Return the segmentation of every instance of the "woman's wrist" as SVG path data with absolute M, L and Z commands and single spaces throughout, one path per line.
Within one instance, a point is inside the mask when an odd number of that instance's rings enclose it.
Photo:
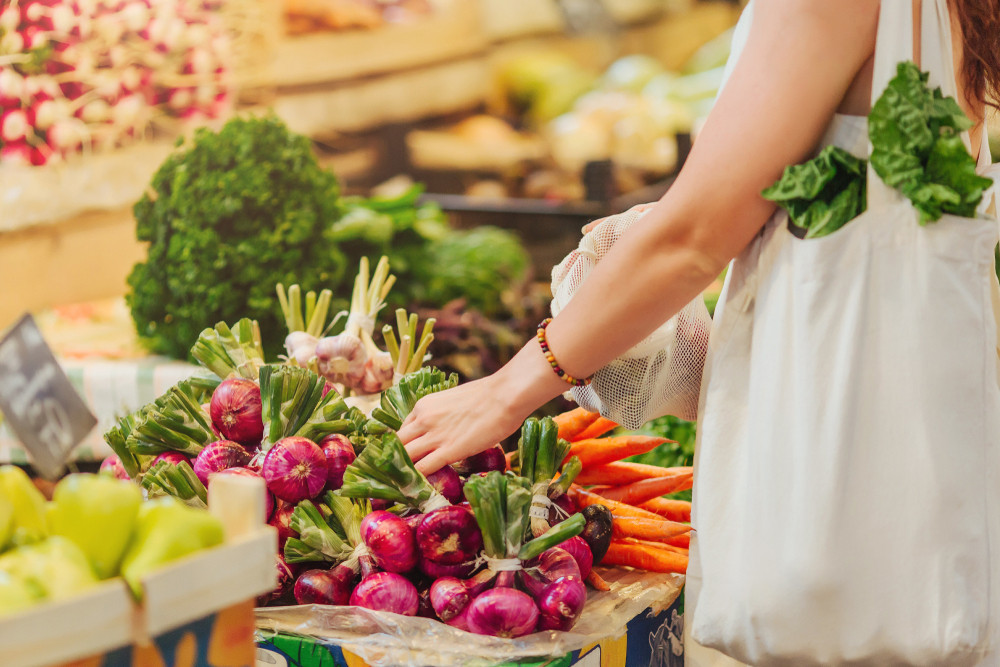
M 533 338 L 525 344 L 515 357 L 493 376 L 496 395 L 510 413 L 523 419 L 549 401 L 571 388 L 553 371 L 552 367 L 546 359 L 537 340 Z

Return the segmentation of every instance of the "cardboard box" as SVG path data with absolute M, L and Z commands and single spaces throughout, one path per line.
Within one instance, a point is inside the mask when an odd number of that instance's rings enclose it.
M 585 667 L 683 667 L 683 594 L 667 609 L 657 614 L 644 612 L 632 619 L 624 630 L 598 643 L 556 658 L 548 658 L 530 662 L 498 663 L 497 667 L 568 667 L 572 665 Z M 258 631 L 256 667 L 368 667 L 364 661 L 332 642 L 282 633 L 266 634 Z
M 251 667 L 254 662 L 254 609 L 256 596 L 275 587 L 276 532 L 268 526 L 219 547 L 202 552 L 161 569 L 144 580 L 144 604 L 137 605 L 122 579 L 110 580 L 86 594 L 43 605 L 0 621 L 0 664 L 4 667 L 208 667 Z

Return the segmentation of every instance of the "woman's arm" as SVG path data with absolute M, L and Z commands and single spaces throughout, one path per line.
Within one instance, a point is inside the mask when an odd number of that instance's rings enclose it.
M 874 49 L 878 0 L 758 0 L 747 45 L 674 184 L 659 202 L 615 244 L 547 331 L 550 348 L 566 372 L 577 377 L 589 376 L 648 335 L 705 289 L 760 230 L 775 208 L 759 192 L 779 178 L 785 166 L 808 159 L 849 86 Z M 547 365 L 533 340 L 511 362 L 493 376 L 421 400 L 399 433 L 411 454 L 425 472 L 480 451 L 513 432 L 534 409 L 567 389 Z

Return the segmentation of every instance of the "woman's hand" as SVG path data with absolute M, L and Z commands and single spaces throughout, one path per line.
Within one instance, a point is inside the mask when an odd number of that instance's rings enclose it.
M 430 474 L 444 466 L 480 452 L 496 444 L 519 429 L 526 418 L 538 407 L 567 389 L 567 385 L 554 373 L 542 354 L 537 341 L 531 340 L 507 365 L 491 376 L 421 398 L 398 431 L 399 436 L 421 473 Z

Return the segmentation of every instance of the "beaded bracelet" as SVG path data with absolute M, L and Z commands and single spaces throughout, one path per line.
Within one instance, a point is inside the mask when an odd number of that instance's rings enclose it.
M 591 383 L 593 377 L 582 379 L 577 379 L 565 372 L 559 365 L 549 348 L 545 331 L 552 318 L 546 318 L 537 326 L 537 336 L 542 352 L 554 371 L 562 380 L 571 385 L 578 387 L 585 386 Z

